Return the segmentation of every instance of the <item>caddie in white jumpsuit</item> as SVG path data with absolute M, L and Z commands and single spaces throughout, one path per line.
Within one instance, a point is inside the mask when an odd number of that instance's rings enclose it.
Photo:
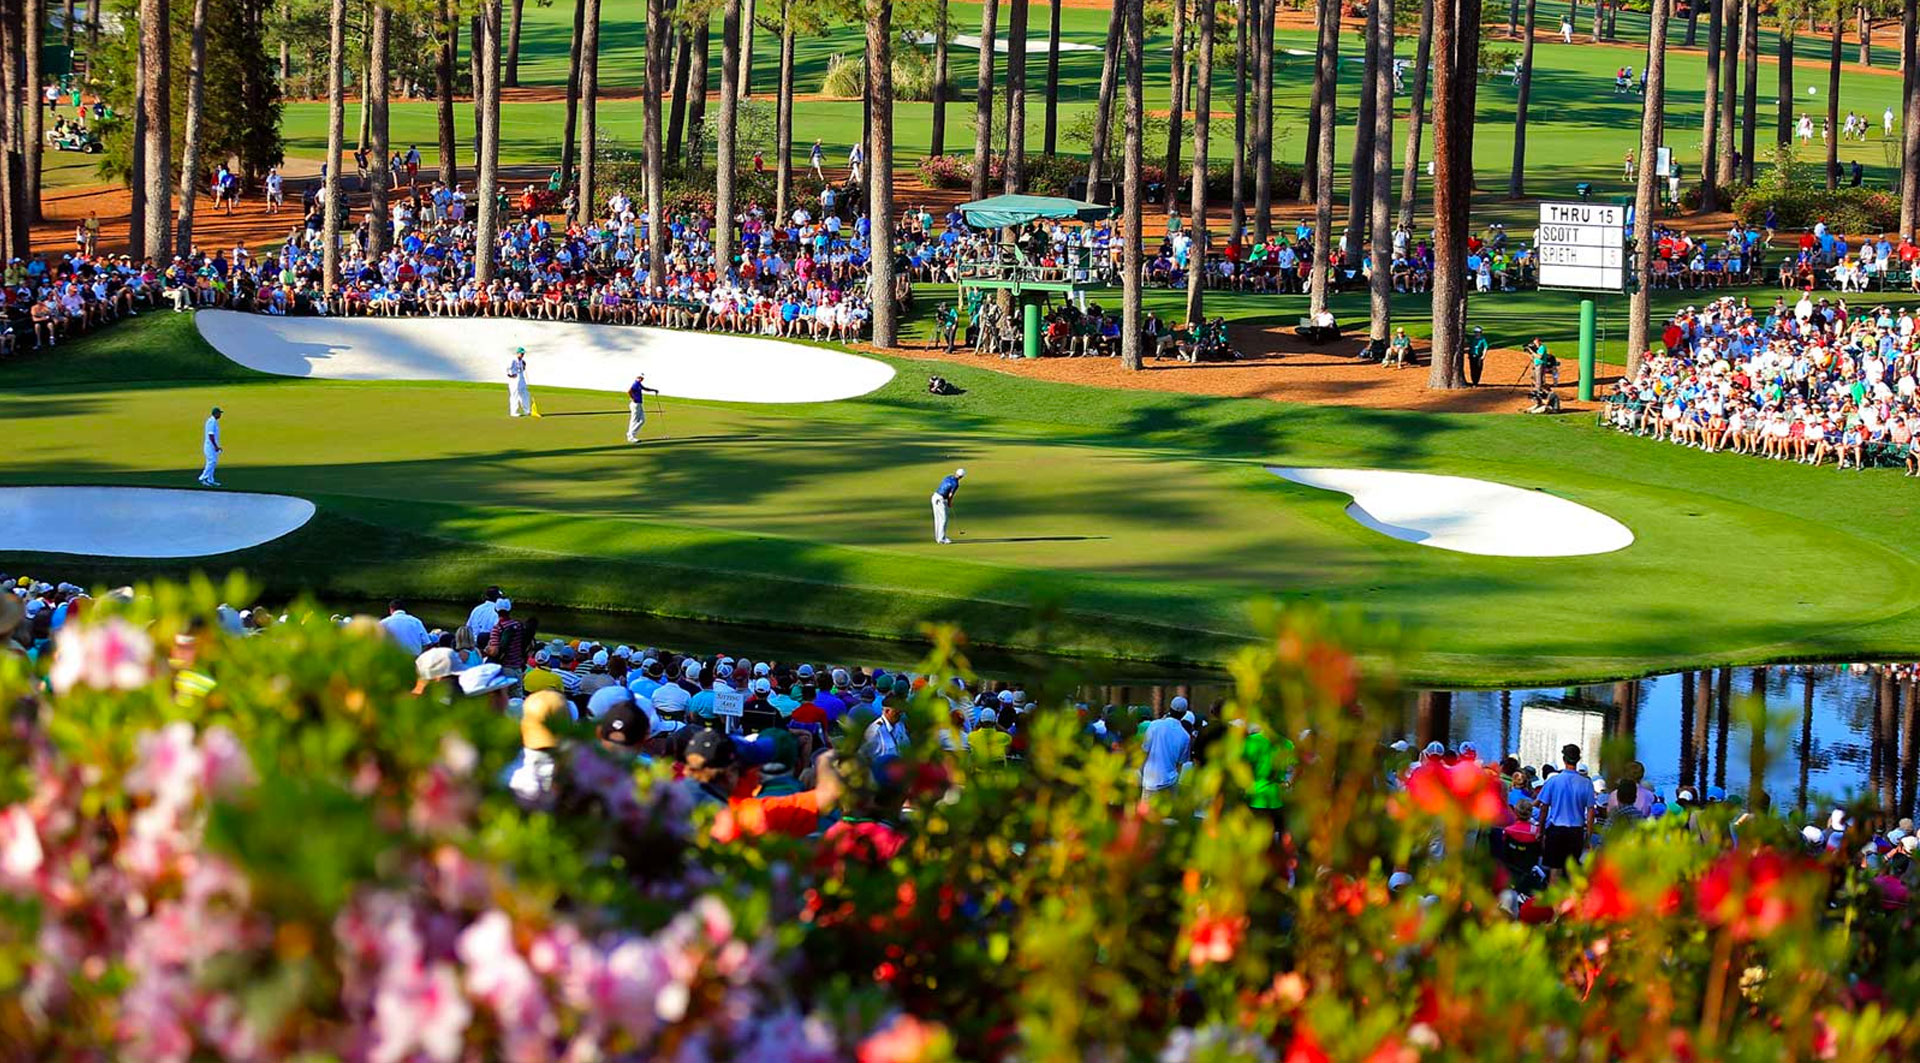
M 201 485 L 214 487 L 221 486 L 214 477 L 219 459 L 223 449 L 220 443 L 220 421 L 223 411 L 218 407 L 213 407 L 203 426 L 203 448 L 204 468 L 198 480 Z
M 952 502 L 966 473 L 965 468 L 958 468 L 953 474 L 943 478 L 931 498 L 935 541 L 940 544 L 948 544 L 952 541 L 947 537 L 947 528 Z
M 519 417 L 528 414 L 532 408 L 526 373 L 525 348 L 516 348 L 507 368 L 510 408 L 510 416 Z

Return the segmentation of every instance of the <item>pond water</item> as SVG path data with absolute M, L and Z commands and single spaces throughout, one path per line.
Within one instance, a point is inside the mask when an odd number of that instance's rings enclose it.
M 1504 690 L 1481 689 L 1406 696 L 1401 719 L 1383 734 L 1383 740 L 1445 734 L 1450 747 L 1469 740 L 1491 760 L 1511 752 L 1527 764 L 1558 763 L 1560 746 L 1573 741 L 1597 768 L 1602 742 L 1632 741 L 1632 757 L 1645 764 L 1647 780 L 1670 800 L 1680 787 L 1719 787 L 1739 797 L 1751 787 L 1754 746 L 1750 707 L 1757 699 L 1767 710 L 1764 786 L 1779 810 L 1818 813 L 1834 802 L 1869 793 L 1904 816 L 1914 814 L 1919 767 L 1920 709 L 1912 666 L 1815 664 L 1708 669 L 1618 683 Z M 746 626 L 667 620 L 653 617 L 528 608 L 522 617 L 539 617 L 541 634 L 705 653 L 900 668 L 918 664 L 928 645 Z M 1159 704 L 1183 694 L 1204 709 L 1229 691 L 1224 673 L 1200 668 L 1052 657 L 977 648 L 967 651 L 973 668 L 985 678 L 1023 684 L 1034 697 L 1071 697 L 1094 704 Z M 464 609 L 423 602 L 415 610 L 430 627 L 463 622 Z M 365 602 L 347 604 L 357 611 L 380 616 L 385 607 Z

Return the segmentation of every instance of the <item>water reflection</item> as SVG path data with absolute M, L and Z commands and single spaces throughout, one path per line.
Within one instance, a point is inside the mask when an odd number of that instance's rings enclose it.
M 1779 809 L 1815 809 L 1837 797 L 1866 793 L 1903 815 L 1911 814 L 1916 802 L 1916 726 L 1920 724 L 1913 666 L 1816 665 L 1710 669 L 1613 684 L 1546 689 L 1453 692 L 1448 715 L 1423 730 L 1416 698 L 1411 701 L 1405 723 L 1410 735 L 1445 734 L 1451 744 L 1471 739 L 1482 752 L 1513 753 L 1532 765 L 1554 758 L 1562 741 L 1578 741 L 1597 765 L 1601 740 L 1631 738 L 1635 758 L 1646 764 L 1648 780 L 1670 798 L 1679 787 L 1717 787 L 1742 795 L 1754 787 L 1755 737 L 1744 704 L 1759 698 L 1773 724 L 1765 736 L 1764 775 L 1758 782 Z
M 1864 792 L 1908 816 L 1916 803 L 1916 728 L 1920 723 L 1914 666 L 1797 665 L 1699 670 L 1627 682 L 1551 688 L 1410 692 L 1396 736 L 1419 742 L 1442 736 L 1450 747 L 1471 740 L 1484 757 L 1519 756 L 1526 763 L 1557 762 L 1560 745 L 1576 741 L 1599 771 L 1602 741 L 1632 739 L 1633 757 L 1645 763 L 1648 781 L 1670 799 L 1679 787 L 1716 787 L 1744 796 L 1753 784 L 1754 736 L 1744 704 L 1758 695 L 1774 723 L 1766 739 L 1764 789 L 1780 810 L 1807 809 Z M 921 645 L 772 629 L 529 608 L 545 633 L 695 652 L 897 668 L 915 665 L 929 647 Z M 1201 669 L 1061 658 L 975 649 L 969 652 L 976 670 L 987 679 L 1023 686 L 1036 698 L 1066 696 L 1094 705 L 1160 705 L 1182 695 L 1204 711 L 1229 694 L 1224 674 Z M 460 624 L 465 611 L 423 602 L 416 611 L 431 626 Z M 373 602 L 361 610 L 380 615 Z

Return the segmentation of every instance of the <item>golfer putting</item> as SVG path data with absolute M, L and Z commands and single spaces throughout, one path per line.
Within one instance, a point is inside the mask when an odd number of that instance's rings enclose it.
M 509 393 L 509 411 L 511 417 L 520 417 L 532 412 L 533 408 L 529 390 L 526 372 L 525 347 L 516 347 L 506 370 Z
M 952 503 L 960 486 L 960 482 L 967 473 L 963 466 L 942 479 L 931 498 L 935 542 L 941 544 L 951 544 L 947 531 Z
M 220 407 L 214 406 L 203 427 L 203 449 L 204 467 L 198 481 L 202 486 L 217 487 L 222 485 L 214 478 L 223 448 L 220 443 L 220 422 L 223 412 Z
M 643 399 L 647 393 L 660 394 L 659 390 L 644 385 L 644 373 L 636 375 L 627 392 L 629 400 L 630 418 L 625 441 L 631 444 L 639 442 L 639 437 L 646 422 L 646 413 Z

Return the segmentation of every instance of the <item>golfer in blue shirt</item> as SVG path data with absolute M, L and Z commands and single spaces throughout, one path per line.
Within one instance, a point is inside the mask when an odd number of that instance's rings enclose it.
M 644 397 L 647 393 L 659 394 L 658 390 L 644 385 L 644 374 L 637 374 L 627 393 L 630 401 L 630 419 L 626 439 L 630 443 L 637 443 L 646 420 Z
M 950 544 L 951 540 L 947 536 L 946 532 L 952 503 L 962 480 L 966 474 L 965 468 L 957 468 L 954 473 L 943 478 L 931 498 L 935 540 L 938 544 Z
M 1593 780 L 1577 771 L 1581 751 L 1577 745 L 1567 744 L 1562 751 L 1565 768 L 1546 780 L 1537 798 L 1543 828 L 1543 863 L 1550 873 L 1563 871 L 1583 855 L 1592 827 L 1596 796 Z

